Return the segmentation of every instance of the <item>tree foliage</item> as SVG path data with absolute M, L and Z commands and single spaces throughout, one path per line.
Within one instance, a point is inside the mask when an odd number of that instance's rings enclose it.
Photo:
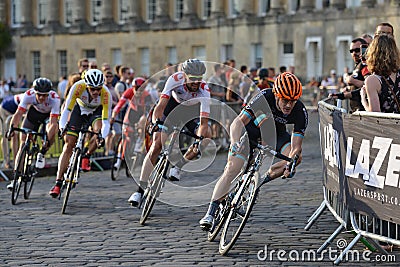
M 6 50 L 6 48 L 10 45 L 12 41 L 12 37 L 10 32 L 7 26 L 2 23 L 0 23 L 0 53 L 1 53 Z

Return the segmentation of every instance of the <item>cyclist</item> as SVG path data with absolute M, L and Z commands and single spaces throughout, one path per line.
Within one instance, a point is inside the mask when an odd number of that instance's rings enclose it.
M 34 80 L 33 87 L 26 91 L 18 107 L 16 112 L 13 116 L 10 123 L 10 128 L 7 134 L 7 138 L 11 139 L 15 134 L 12 128 L 17 128 L 23 115 L 27 112 L 22 124 L 22 128 L 38 131 L 41 124 L 45 125 L 47 123 L 46 129 L 48 140 L 42 147 L 40 151 L 37 155 L 36 168 L 43 168 L 45 165 L 45 160 L 44 155 L 54 142 L 58 126 L 58 117 L 60 113 L 60 98 L 56 92 L 52 90 L 53 85 L 49 79 L 41 77 Z M 21 134 L 20 145 L 16 158 L 17 160 L 26 139 L 26 134 Z M 8 189 L 12 189 L 12 183 L 7 186 Z M 50 118 L 49 122 L 47 124 L 48 118 Z M 17 168 L 14 165 L 14 170 Z
M 210 110 L 209 100 L 210 98 L 210 91 L 206 82 L 201 79 L 206 71 L 206 67 L 204 63 L 197 59 L 188 59 L 182 65 L 180 71 L 173 74 L 169 77 L 161 94 L 160 100 L 155 107 L 152 116 L 152 122 L 153 142 L 144 160 L 142 167 L 138 190 L 132 194 L 128 201 L 134 206 L 138 206 L 145 188 L 147 187 L 149 176 L 160 152 L 162 147 L 162 140 L 165 140 L 165 132 L 166 126 L 163 125 L 166 118 L 173 110 L 180 105 L 185 111 L 179 114 L 183 114 L 196 112 L 196 117 L 200 116 L 199 124 L 192 120 L 186 123 L 187 128 L 194 133 L 195 131 L 198 136 L 211 137 L 211 130 L 208 124 L 208 118 Z M 170 171 L 170 180 L 179 180 L 181 171 L 180 168 L 190 160 L 197 156 L 198 150 L 191 146 L 181 160 Z M 196 109 L 193 109 L 193 105 L 197 105 L 200 104 L 200 113 L 198 114 Z M 174 122 L 178 119 L 179 118 L 175 118 Z
M 135 148 L 134 147 L 135 152 L 140 152 L 142 145 L 142 136 L 144 127 L 146 111 L 146 107 L 148 107 L 150 103 L 153 104 L 150 94 L 145 90 L 145 86 L 141 86 L 147 81 L 141 77 L 136 77 L 132 82 L 132 87 L 128 88 L 123 94 L 115 107 L 114 107 L 111 118 L 110 123 L 113 124 L 121 110 L 125 105 L 127 101 L 131 101 L 129 103 L 130 112 L 129 120 L 136 124 L 139 138 L 137 138 Z M 115 167 L 118 168 L 122 161 L 118 158 L 117 162 L 115 163 Z M 118 139 L 117 135 L 114 140 Z
M 102 146 L 104 143 L 102 136 L 108 136 L 110 126 L 108 119 L 111 113 L 111 95 L 104 83 L 104 75 L 99 69 L 91 69 L 86 72 L 83 80 L 79 80 L 72 86 L 66 99 L 65 106 L 62 113 L 59 126 L 61 133 L 65 133 L 64 138 L 65 143 L 59 159 L 56 183 L 49 193 L 54 198 L 58 197 L 63 180 L 63 176 L 66 171 L 73 149 L 75 146 L 81 127 L 83 123 L 89 123 L 93 131 L 101 133 L 99 137 L 94 136 L 90 139 L 88 151 L 82 158 L 82 171 L 90 171 L 90 156 L 96 148 Z
M 293 73 L 285 72 L 277 76 L 272 89 L 263 90 L 251 100 L 249 104 L 243 108 L 241 112 L 232 124 L 230 132 L 231 144 L 228 156 L 228 161 L 222 175 L 216 184 L 207 213 L 199 222 L 201 227 L 205 230 L 210 230 L 213 225 L 215 213 L 218 207 L 220 202 L 228 192 L 232 181 L 239 173 L 249 154 L 250 154 L 250 159 L 255 145 L 250 143 L 250 148 L 244 144 L 242 136 L 245 128 L 249 140 L 260 141 L 262 132 L 265 128 L 266 122 L 270 116 L 268 105 L 272 113 L 275 125 L 277 141 L 276 150 L 287 156 L 292 157 L 299 155 L 299 164 L 301 160 L 302 142 L 308 122 L 308 115 L 304 104 L 298 100 L 302 94 L 302 86 L 297 77 Z M 288 165 L 286 161 L 280 161 L 271 166 L 264 177 L 266 181 L 272 180 L 282 175 L 288 177 L 292 175 L 288 169 Z M 295 124 L 291 135 L 286 131 L 286 124 Z

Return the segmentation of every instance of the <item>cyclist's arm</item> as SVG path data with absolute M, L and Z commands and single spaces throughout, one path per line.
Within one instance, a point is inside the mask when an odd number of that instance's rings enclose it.
M 102 100 L 102 122 L 101 135 L 104 139 L 109 134 L 110 126 L 109 119 L 111 115 L 112 98 L 110 93 L 103 85 L 102 93 L 102 97 L 103 95 L 101 102 Z
M 299 157 L 299 159 L 297 163 L 298 165 L 301 161 L 302 149 L 302 144 L 304 136 L 300 134 L 296 133 L 293 133 L 291 139 L 291 149 L 289 153 L 289 157 L 292 158 L 296 155 L 300 156 Z
M 132 99 L 134 95 L 134 93 L 133 88 L 129 88 L 124 92 L 122 96 L 119 100 L 117 104 L 114 108 L 112 112 L 112 118 L 114 118 L 118 115 L 120 111 L 127 101 Z
M 66 99 L 63 111 L 61 113 L 59 124 L 60 129 L 64 129 L 66 127 L 69 117 L 69 115 L 75 105 L 77 97 L 81 95 L 81 93 L 76 91 L 78 90 L 78 88 L 77 83 L 79 83 L 79 80 L 78 82 L 73 85 L 70 90 Z M 84 85 L 79 85 L 82 86 Z
M 156 120 L 161 120 L 163 116 L 163 113 L 166 107 L 169 100 L 169 98 L 167 97 L 161 97 L 159 101 L 154 110 L 152 118 L 152 123 L 156 122 Z
M 197 134 L 199 135 L 197 136 L 201 136 L 206 137 L 208 132 L 208 117 L 201 117 L 200 120 L 199 130 Z
M 25 110 L 18 108 L 16 112 L 12 117 L 10 124 L 10 128 L 12 126 L 13 128 L 17 128 L 21 120 L 21 119 L 25 112 Z

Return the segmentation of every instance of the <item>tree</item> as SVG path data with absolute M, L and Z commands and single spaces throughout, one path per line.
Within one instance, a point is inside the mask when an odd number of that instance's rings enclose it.
M 4 52 L 8 47 L 11 43 L 12 41 L 12 37 L 10 32 L 7 26 L 2 23 L 0 23 L 0 57 L 3 51 Z

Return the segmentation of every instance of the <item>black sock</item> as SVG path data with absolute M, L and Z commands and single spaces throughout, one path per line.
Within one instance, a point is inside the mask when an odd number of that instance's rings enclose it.
M 207 213 L 207 214 L 213 216 L 214 218 L 215 214 L 216 210 L 217 210 L 220 203 L 220 201 L 219 200 L 215 200 L 211 202 L 210 203 L 209 207 Z

